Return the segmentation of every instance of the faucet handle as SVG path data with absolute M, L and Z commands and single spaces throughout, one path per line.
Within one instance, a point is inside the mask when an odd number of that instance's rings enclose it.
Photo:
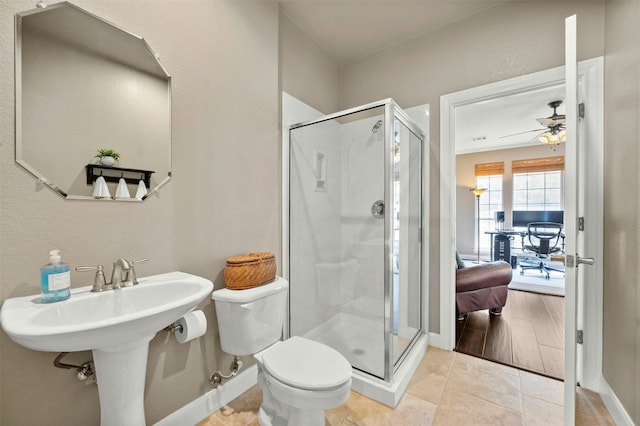
M 101 264 L 96 266 L 79 266 L 74 269 L 78 272 L 95 271 L 97 272 L 94 278 L 94 282 L 91 292 L 99 292 L 112 289 L 112 285 L 106 283 L 103 267 Z
M 129 261 L 129 263 L 130 267 L 128 272 L 127 273 L 127 279 L 131 281 L 132 285 L 137 285 L 138 283 L 134 267 L 135 264 L 143 263 L 149 261 L 149 259 L 147 258 L 143 258 L 133 261 Z

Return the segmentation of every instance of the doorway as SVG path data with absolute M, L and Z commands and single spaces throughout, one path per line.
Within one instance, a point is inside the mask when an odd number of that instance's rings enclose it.
M 511 265 L 512 278 L 501 316 L 490 315 L 487 309 L 457 317 L 455 350 L 464 353 L 560 380 L 564 379 L 564 287 L 563 240 L 560 233 L 547 241 L 548 249 L 554 256 L 536 255 L 535 250 L 540 241 L 526 233 L 529 222 L 548 222 L 563 223 L 563 181 L 564 145 L 547 145 L 539 142 L 538 137 L 544 130 L 536 118 L 550 116 L 552 112 L 547 106 L 548 102 L 564 100 L 565 85 L 558 85 L 458 107 L 456 113 L 456 247 L 470 274 L 480 257 L 483 264 L 479 269 L 489 268 L 488 263 L 503 260 Z M 492 140 L 491 146 L 502 142 L 507 148 L 486 150 L 484 140 Z M 484 188 L 479 196 L 471 192 L 472 188 Z M 505 115 L 510 115 L 508 125 L 504 124 Z M 565 114 L 562 107 L 556 113 Z
M 455 155 L 457 147 L 456 108 L 471 103 L 521 93 L 564 83 L 564 66 L 554 69 L 447 95 L 441 98 L 441 141 L 440 145 L 441 165 L 441 190 L 440 195 L 441 223 L 441 254 L 440 262 L 441 284 L 440 335 L 443 348 L 453 349 L 456 339 L 455 286 L 456 215 L 451 213 L 456 211 L 456 170 Z M 602 270 L 600 266 L 586 277 L 587 282 L 583 292 L 584 310 L 589 315 L 583 315 L 584 334 L 592 336 L 583 346 L 583 361 L 579 361 L 578 370 L 582 372 L 580 380 L 585 387 L 596 388 L 601 366 L 601 355 L 602 281 Z M 602 181 L 602 76 L 602 57 L 579 63 L 578 71 L 581 81 L 581 86 L 586 102 L 586 134 L 591 140 L 588 155 L 592 173 L 584 178 L 598 182 Z M 602 235 L 602 216 L 598 204 L 602 200 L 601 185 L 591 186 L 597 190 L 590 193 L 585 204 L 593 206 L 590 211 L 594 213 L 589 221 L 595 235 Z M 602 243 L 600 239 L 588 242 L 591 253 L 602 253 Z

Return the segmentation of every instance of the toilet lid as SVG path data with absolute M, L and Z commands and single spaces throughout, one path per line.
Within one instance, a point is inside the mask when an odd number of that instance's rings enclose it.
M 334 388 L 344 384 L 351 378 L 352 368 L 348 361 L 336 350 L 323 344 L 300 337 L 294 336 L 266 351 L 262 359 L 264 367 L 269 373 L 278 380 L 293 387 L 312 390 Z

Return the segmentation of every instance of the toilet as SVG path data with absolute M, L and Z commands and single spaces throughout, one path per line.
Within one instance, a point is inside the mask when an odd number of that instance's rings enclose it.
M 253 355 L 257 362 L 258 372 L 258 383 L 262 390 L 263 398 L 259 413 L 259 423 L 264 426 L 296 425 L 325 426 L 324 410 L 337 407 L 345 403 L 350 395 L 352 368 L 347 359 L 334 349 L 321 343 L 297 336 L 281 341 L 283 326 L 286 312 L 288 281 L 278 276 L 275 281 L 258 287 L 242 290 L 221 289 L 211 293 L 215 304 L 222 351 L 239 356 Z

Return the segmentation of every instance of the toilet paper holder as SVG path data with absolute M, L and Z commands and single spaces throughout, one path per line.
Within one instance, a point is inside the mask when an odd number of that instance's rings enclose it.
M 183 326 L 180 324 L 174 322 L 162 330 L 167 331 L 173 333 L 181 333 L 183 330 Z
M 185 343 L 203 336 L 207 330 L 207 321 L 204 312 L 200 311 L 191 311 L 163 329 L 164 330 L 173 333 L 179 343 Z

